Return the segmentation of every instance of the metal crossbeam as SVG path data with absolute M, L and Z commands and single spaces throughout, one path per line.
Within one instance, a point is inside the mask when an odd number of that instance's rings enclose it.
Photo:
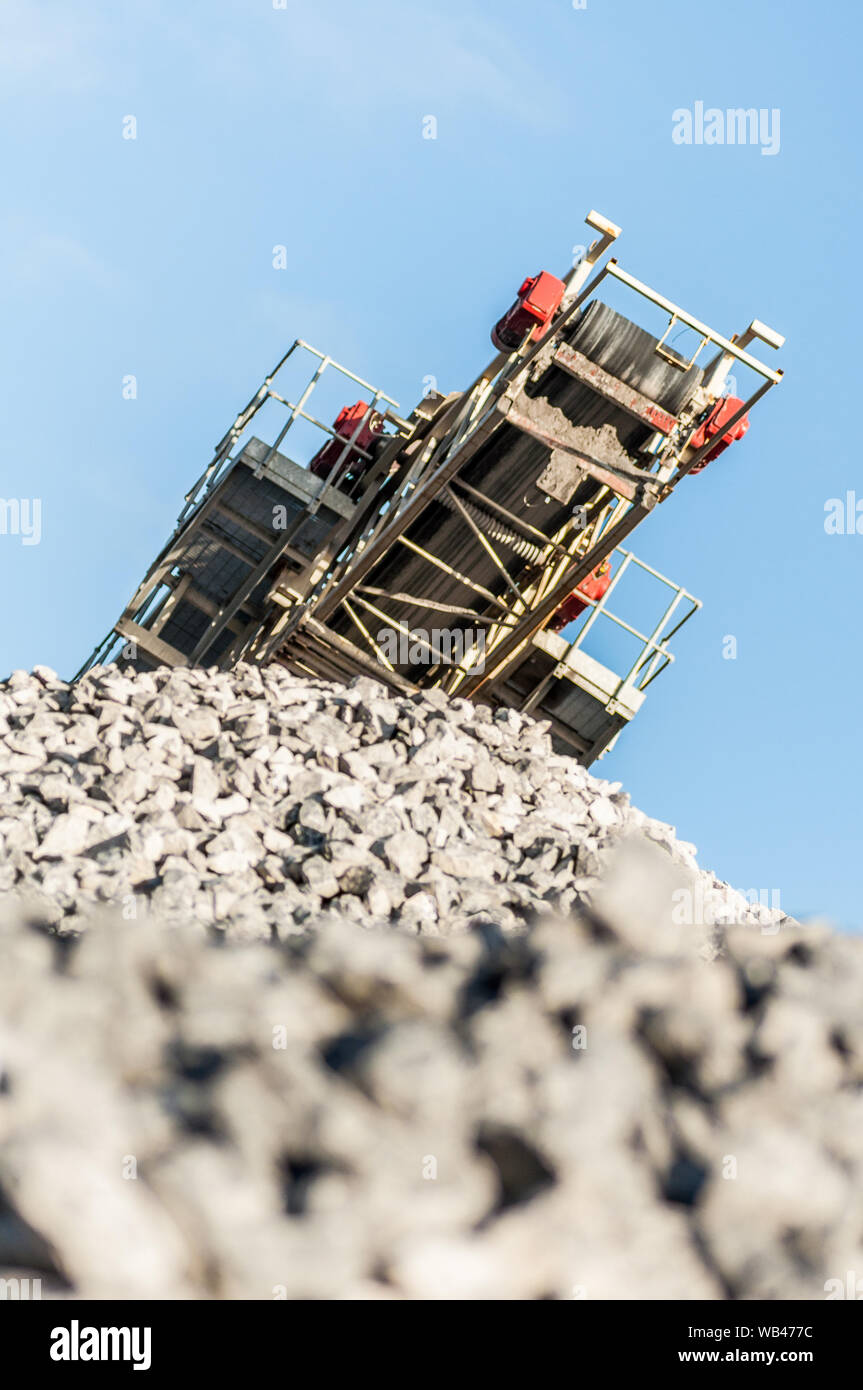
M 582 353 L 562 343 L 554 350 L 553 363 L 562 368 L 570 375 L 615 404 L 630 415 L 666 435 L 670 434 L 677 423 L 677 418 L 635 389 L 609 373 Z

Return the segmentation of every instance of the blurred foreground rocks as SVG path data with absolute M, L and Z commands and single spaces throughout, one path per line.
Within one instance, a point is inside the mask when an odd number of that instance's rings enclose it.
M 243 666 L 234 671 L 95 672 L 71 688 L 46 668 L 13 674 L 0 693 L 0 1279 L 41 1278 L 44 1296 L 263 1299 L 824 1299 L 826 1284 L 863 1267 L 863 946 L 744 899 L 698 868 L 693 848 L 631 806 L 622 790 L 552 752 L 541 724 L 441 697 L 396 698 L 366 679 L 344 687 Z

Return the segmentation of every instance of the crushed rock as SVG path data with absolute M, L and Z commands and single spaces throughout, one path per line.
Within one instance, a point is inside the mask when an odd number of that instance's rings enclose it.
M 136 675 L 104 667 L 70 687 L 43 666 L 0 687 L 0 1278 L 41 1277 L 47 1295 L 82 1298 L 407 1299 L 815 1299 L 861 1265 L 863 1168 L 863 944 L 745 901 L 698 867 L 693 847 L 631 806 L 623 790 L 551 751 L 546 730 L 528 717 L 434 697 L 394 697 L 364 678 L 347 687 L 242 665 L 234 671 L 168 670 Z

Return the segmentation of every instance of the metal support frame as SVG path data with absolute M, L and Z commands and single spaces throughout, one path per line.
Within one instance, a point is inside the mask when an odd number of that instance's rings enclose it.
M 546 623 L 568 591 L 575 588 L 607 554 L 633 531 L 655 503 L 668 497 L 677 483 L 716 447 L 717 440 L 707 441 L 702 449 L 694 452 L 680 436 L 680 421 L 642 394 L 628 387 L 562 341 L 560 331 L 609 274 L 668 312 L 672 321 L 680 321 L 700 332 L 703 344 L 710 342 L 762 376 L 765 381 L 726 426 L 730 429 L 782 377 L 740 346 L 717 333 L 624 271 L 613 258 L 585 284 L 588 272 L 583 269 L 577 291 L 570 295 L 552 333 L 502 363 L 499 357 L 474 384 L 473 395 L 491 392 L 492 402 L 478 421 L 471 411 L 471 391 L 456 417 L 449 439 L 440 441 L 431 463 L 411 495 L 394 504 L 392 514 L 362 552 L 348 557 L 339 580 L 328 585 L 320 603 L 309 608 L 324 624 L 397 539 L 409 544 L 404 532 L 430 501 L 444 494 L 456 507 L 502 575 L 519 608 L 500 629 L 500 641 L 492 648 L 492 671 L 471 676 L 459 690 L 468 696 L 497 689 L 512 663 L 526 647 L 532 634 Z M 551 448 L 572 455 L 586 475 L 633 504 L 608 532 L 564 567 L 540 601 L 531 605 L 498 556 L 459 501 L 458 491 L 472 492 L 459 476 L 461 469 L 503 420 L 531 434 Z M 663 470 L 661 479 L 626 460 L 597 460 L 573 443 L 569 423 L 561 412 L 524 393 L 524 382 L 552 363 L 560 366 L 658 432 L 666 440 L 654 462 Z M 516 529 L 560 554 L 564 548 L 474 489 L 475 500 L 503 516 Z M 676 458 L 676 469 L 663 461 L 671 450 Z M 696 419 L 683 430 L 690 437 Z M 656 662 L 651 662 L 650 678 L 657 673 Z
M 782 369 L 772 369 L 748 352 L 740 344 L 726 338 L 624 270 L 612 259 L 606 266 L 607 273 L 668 313 L 674 318 L 700 334 L 704 343 L 711 342 L 772 384 L 777 384 L 783 379 Z M 772 333 L 770 329 L 765 329 L 765 333 Z
M 648 670 L 637 688 L 644 690 L 659 670 L 650 670 L 662 658 L 662 669 L 675 660 L 674 656 L 665 645 L 702 606 L 699 600 L 628 550 L 617 546 L 617 553 L 622 556 L 622 561 L 602 599 L 594 601 L 583 595 L 583 601 L 591 605 L 592 611 L 569 647 L 570 652 L 583 647 L 587 636 L 598 619 L 603 616 L 643 643 L 641 649 L 621 683 L 621 689 L 631 684 L 640 669 L 649 662 Z M 620 580 L 631 565 L 643 570 L 672 590 L 670 601 L 650 634 L 642 633 L 611 610 L 609 601 Z M 688 611 L 668 634 L 662 635 L 669 621 L 683 601 L 691 605 Z
M 615 549 L 624 557 L 603 599 L 595 603 L 567 652 L 576 652 L 603 616 L 640 641 L 640 652 L 617 688 L 644 689 L 673 658 L 666 643 L 701 605 L 622 547 L 632 531 L 721 442 L 713 437 L 697 450 L 689 442 L 734 361 L 757 373 L 762 383 L 724 426 L 727 433 L 783 377 L 747 350 L 754 338 L 776 348 L 784 340 L 756 319 L 739 338 L 726 339 L 625 271 L 613 257 L 599 265 L 621 230 L 593 211 L 586 220 L 600 235 L 579 263 L 567 272 L 561 310 L 545 334 L 510 353 L 498 353 L 465 392 L 420 403 L 407 422 L 397 415 L 397 402 L 301 339 L 295 340 L 219 442 L 212 459 L 187 495 L 174 532 L 108 638 L 95 650 L 87 666 L 123 638 L 136 640 L 152 657 L 175 664 L 200 662 L 227 629 L 232 635 L 222 665 L 245 655 L 322 673 L 374 673 L 400 691 L 418 688 L 389 662 L 362 615 L 370 613 L 417 641 L 408 624 L 386 614 L 387 600 L 436 611 L 488 628 L 484 671 L 451 666 L 432 642 L 425 644 L 437 664 L 426 676 L 459 695 L 512 702 L 511 677 L 536 648 L 533 640 L 567 596 Z M 668 313 L 669 323 L 655 350 L 676 366 L 688 366 L 663 346 L 673 324 L 681 323 L 700 335 L 692 363 L 709 343 L 718 352 L 694 397 L 678 417 L 565 342 L 566 329 L 608 276 Z M 511 426 L 545 445 L 560 476 L 553 496 L 565 505 L 568 482 L 594 481 L 590 519 L 548 535 L 464 479 L 464 470 L 497 432 Z M 278 477 L 278 450 L 299 420 L 341 445 L 333 467 L 278 537 L 222 500 L 225 484 L 242 459 L 255 478 Z M 526 387 L 556 366 L 655 432 L 639 462 L 604 438 L 586 439 L 559 409 Z M 465 573 L 406 533 L 436 500 L 456 513 L 502 583 Z M 386 592 L 369 580 L 377 564 L 400 545 L 477 596 L 476 608 L 434 601 L 433 593 Z M 634 562 L 675 589 L 653 632 L 641 633 L 607 606 L 622 576 Z M 217 603 L 182 572 L 183 557 L 198 532 L 246 564 L 249 571 L 224 603 Z M 336 522 L 312 561 L 290 544 L 304 522 L 320 511 L 327 487 L 339 486 L 357 455 L 369 465 L 354 487 L 353 513 Z M 365 413 L 347 437 L 317 418 L 310 403 L 314 390 L 331 369 L 351 381 L 368 397 Z M 186 658 L 158 635 L 184 599 L 206 614 L 208 625 Z M 288 412 L 262 456 L 242 458 L 247 431 L 264 405 L 271 401 Z M 301 352 L 314 359 L 309 380 L 294 397 L 279 388 L 279 373 Z M 219 516 L 269 544 L 258 562 L 218 526 Z M 379 411 L 395 433 L 383 434 L 373 453 L 356 442 L 373 412 Z M 523 708 L 537 707 L 563 663 L 523 697 Z M 345 614 L 365 650 L 329 625 L 339 610 Z M 249 617 L 250 597 L 272 573 L 274 579 L 260 609 Z M 494 540 L 513 548 L 520 565 L 498 552 Z M 685 600 L 690 608 L 667 632 Z M 616 736 L 616 726 L 602 733 L 603 743 Z
M 170 579 L 172 570 L 181 563 L 194 536 L 199 532 L 250 567 L 250 574 L 226 604 L 217 611 L 187 661 L 200 661 L 226 626 L 234 631 L 234 619 L 251 593 L 282 556 L 288 556 L 297 564 L 307 560 L 291 547 L 291 541 L 308 517 L 318 512 L 325 489 L 338 481 L 352 449 L 369 460 L 372 456 L 355 442 L 369 413 L 383 403 L 394 408 L 383 412 L 386 418 L 404 429 L 405 423 L 395 413 L 399 403 L 304 340 L 296 339 L 237 417 L 216 448 L 212 459 L 187 493 L 173 533 L 149 569 L 118 622 L 76 674 L 76 679 L 113 648 L 116 638 L 123 636 L 119 624 L 133 625 L 140 631 L 135 640 L 144 647 L 140 634 L 153 628 L 144 628 L 140 621 L 159 587 Z M 321 479 L 317 497 L 311 498 L 258 564 L 230 536 L 222 535 L 213 525 L 214 514 L 220 513 L 270 544 L 272 537 L 250 519 L 241 516 L 222 500 L 222 488 L 240 461 L 243 442 L 253 420 L 266 402 L 272 400 L 287 408 L 288 417 L 264 456 L 251 471 L 260 478 L 274 459 L 291 426 L 300 418 L 320 429 L 327 438 L 343 439 L 331 427 L 318 420 L 305 409 L 313 390 L 329 368 L 353 382 L 373 397 L 365 414 L 342 449 L 330 479 Z M 310 354 L 317 361 L 309 381 L 294 404 L 276 389 L 274 381 L 299 349 Z M 187 660 L 172 649 L 172 660 Z
M 512 592 L 518 602 L 525 604 L 524 595 L 509 574 L 505 566 L 489 541 L 482 533 L 462 503 L 448 484 L 444 489 L 444 493 L 454 504 L 458 512 L 492 560 L 507 586 Z
M 454 478 L 449 485 L 450 490 L 455 487 L 466 493 L 482 507 L 490 510 L 522 534 L 526 539 L 534 541 L 544 548 L 552 550 L 562 555 L 568 554 L 564 546 L 528 523 L 484 493 L 469 485 L 460 478 Z
M 605 559 L 635 528 L 649 511 L 642 503 L 638 503 L 629 509 L 626 515 L 598 540 L 584 555 L 575 557 L 550 591 L 535 607 L 529 610 L 515 623 L 501 643 L 490 655 L 493 664 L 491 670 L 470 680 L 461 693 L 468 697 L 496 686 L 505 676 L 513 658 L 528 644 L 535 632 L 544 627 L 556 611 L 564 597 L 581 583 L 601 561 Z
M 540 705 L 556 681 L 574 675 L 570 660 L 572 654 L 584 648 L 586 639 L 600 618 L 605 618 L 640 641 L 641 646 L 627 673 L 619 679 L 617 694 L 610 699 L 605 708 L 610 715 L 620 713 L 620 696 L 629 687 L 643 692 L 658 673 L 676 659 L 666 644 L 702 606 L 699 600 L 628 550 L 618 546 L 615 553 L 621 556 L 621 561 L 604 596 L 596 601 L 583 594 L 582 601 L 590 607 L 589 615 L 567 647 L 566 654 L 523 700 L 519 707 L 522 712 L 530 713 Z M 632 565 L 643 570 L 672 590 L 672 597 L 650 633 L 642 633 L 610 609 L 611 599 L 619 583 Z M 672 616 L 682 603 L 688 603 L 688 608 L 673 629 L 666 633 L 665 629 Z M 641 680 L 635 685 L 636 674 L 647 665 L 647 669 Z

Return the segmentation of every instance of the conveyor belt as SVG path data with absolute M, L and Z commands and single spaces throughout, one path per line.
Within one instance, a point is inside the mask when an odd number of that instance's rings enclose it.
M 177 528 L 82 671 L 111 657 L 144 665 L 283 661 L 295 670 L 339 680 L 378 674 L 394 689 L 410 693 L 425 685 L 539 713 L 550 720 L 554 739 L 590 764 L 640 706 L 646 687 L 673 658 L 666 644 L 699 605 L 695 598 L 623 547 L 630 534 L 691 470 L 709 460 L 716 443 L 693 432 L 718 400 L 727 366 L 737 360 L 763 381 L 723 422 L 730 431 L 781 377 L 746 350 L 753 337 L 779 347 L 783 339 L 755 319 L 745 334 L 728 339 L 623 270 L 615 258 L 599 264 L 621 229 L 594 211 L 586 222 L 601 235 L 562 283 L 563 310 L 538 319 L 549 332 L 537 343 L 497 355 L 463 393 L 432 394 L 403 419 L 393 399 L 301 339 L 296 339 L 236 418 L 186 496 Z M 361 498 L 347 495 L 290 457 L 307 458 L 308 429 L 334 437 L 309 398 L 326 372 L 348 394 L 361 390 L 364 409 L 387 407 L 385 437 L 370 455 Z M 586 580 L 603 556 L 615 554 L 611 583 L 596 612 L 564 637 L 553 634 L 554 615 L 567 591 Z M 614 610 L 631 564 L 669 590 L 655 619 L 633 625 Z M 661 340 L 594 297 L 608 276 L 668 315 Z M 690 366 L 665 343 L 675 323 L 694 331 L 712 355 L 705 370 Z M 640 648 L 617 669 L 598 658 L 611 649 L 609 621 Z M 283 422 L 267 444 L 250 429 L 263 408 Z M 486 667 L 462 660 L 480 634 L 492 633 Z M 425 667 L 416 659 L 429 650 L 445 666 Z M 460 675 L 446 668 L 462 659 Z
M 605 369 L 677 415 L 702 380 L 698 367 L 682 372 L 656 353 L 657 339 L 597 300 L 577 317 L 566 337 L 569 343 Z M 587 504 L 599 486 L 590 480 L 566 506 L 547 499 L 535 485 L 550 460 L 549 448 L 504 422 L 462 472 L 464 480 L 550 537 L 562 525 L 575 502 Z M 506 590 L 505 581 L 464 520 L 442 501 L 432 501 L 406 533 L 406 538 L 498 596 Z M 531 394 L 544 396 L 581 428 L 612 427 L 617 440 L 634 464 L 652 430 L 559 368 L 551 366 L 536 383 Z M 398 543 L 367 576 L 367 585 L 389 592 L 430 596 L 444 604 L 479 611 L 485 606 L 473 590 Z M 412 628 L 459 627 L 448 612 L 389 600 L 382 605 L 393 620 Z M 513 547 L 495 541 L 495 546 L 509 573 L 516 579 L 526 564 Z M 333 630 L 357 640 L 357 631 L 342 611 L 331 618 Z

